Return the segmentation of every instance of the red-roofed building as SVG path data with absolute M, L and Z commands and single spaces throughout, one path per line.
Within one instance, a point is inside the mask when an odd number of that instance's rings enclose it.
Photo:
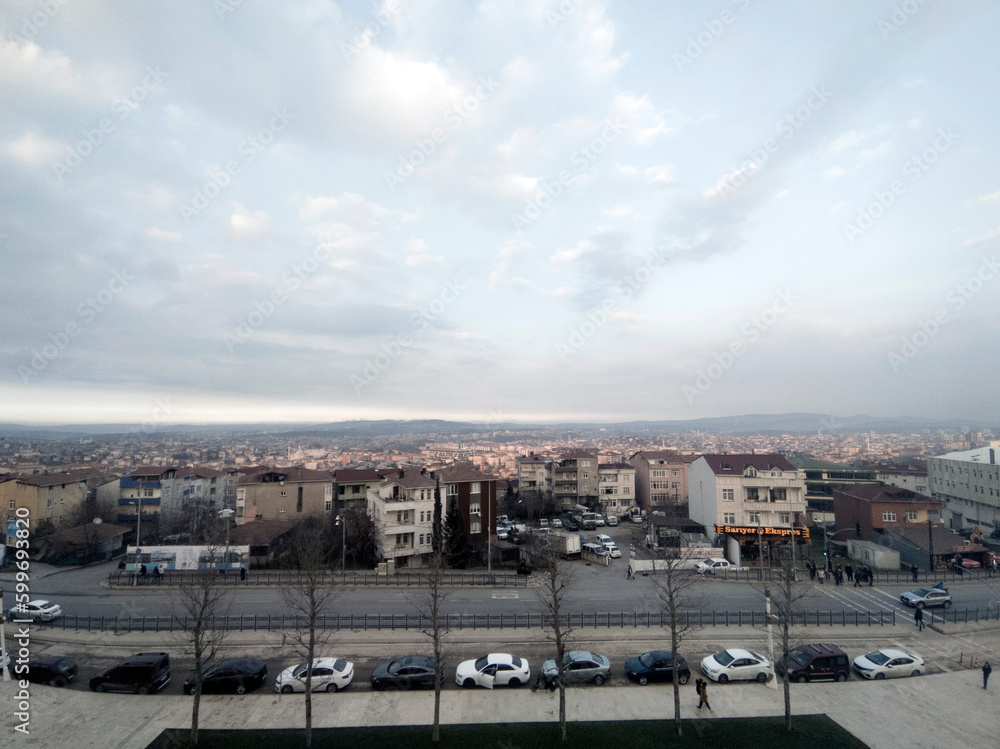
M 628 462 L 636 468 L 636 500 L 640 508 L 648 512 L 659 507 L 674 507 L 687 503 L 689 498 L 688 485 L 689 472 L 691 464 L 699 456 L 682 454 L 672 450 L 647 451 L 638 452 L 632 455 Z
M 905 488 L 894 487 L 880 483 L 843 486 L 835 489 L 833 496 L 836 529 L 833 539 L 842 543 L 851 537 L 874 542 L 876 534 L 885 534 L 888 528 L 917 525 L 925 526 L 928 520 L 939 520 L 943 502 Z
M 333 476 L 329 472 L 309 469 L 299 466 L 279 468 L 268 468 L 242 476 L 237 480 L 236 495 L 236 523 L 240 525 L 258 520 L 278 520 L 295 522 L 309 515 L 328 516 L 333 513 Z

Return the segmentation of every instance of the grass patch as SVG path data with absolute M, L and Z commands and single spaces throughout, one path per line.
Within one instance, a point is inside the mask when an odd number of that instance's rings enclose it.
M 728 718 L 683 721 L 683 737 L 676 737 L 673 721 L 570 722 L 567 727 L 569 746 L 616 746 L 634 749 L 673 747 L 694 749 L 760 747 L 772 749 L 868 749 L 866 745 L 825 715 L 793 716 L 791 732 L 785 731 L 784 717 Z M 474 747 L 505 749 L 549 749 L 561 744 L 558 723 L 535 723 L 452 725 L 441 726 L 440 749 L 467 749 Z M 432 749 L 430 726 L 390 726 L 313 729 L 313 748 L 320 749 L 347 747 Z M 200 730 L 198 747 L 205 749 L 285 749 L 304 746 L 303 731 L 299 729 L 275 729 L 271 730 Z M 146 749 L 178 749 L 188 746 L 188 730 L 168 729 L 150 744 Z

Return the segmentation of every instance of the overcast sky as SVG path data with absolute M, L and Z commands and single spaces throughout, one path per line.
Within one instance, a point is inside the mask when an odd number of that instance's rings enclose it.
M 837 2 L 539 0 L 332 2 L 6 0 L 0 17 L 0 421 L 43 423 L 144 421 L 153 423 L 435 417 L 478 421 L 663 419 L 778 412 L 1000 418 L 995 381 L 1000 360 L 1000 6 L 992 2 L 842 0 Z

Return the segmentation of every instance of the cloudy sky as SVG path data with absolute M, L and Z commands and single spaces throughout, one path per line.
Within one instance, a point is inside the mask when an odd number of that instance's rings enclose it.
M 0 16 L 0 422 L 193 422 L 438 417 L 479 421 L 660 419 L 779 412 L 1000 418 L 994 383 L 1000 357 L 1000 6 L 993 2 L 680 0 L 405 0 L 330 2 L 7 0 Z

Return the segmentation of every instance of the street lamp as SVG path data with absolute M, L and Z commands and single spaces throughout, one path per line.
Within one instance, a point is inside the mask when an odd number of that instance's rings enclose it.
M 218 510 L 219 517 L 224 519 L 226 526 L 226 545 L 223 570 L 224 571 L 228 568 L 229 564 L 230 519 L 235 512 L 233 509 L 227 509 Z
M 346 545 L 346 517 L 343 515 L 338 515 L 335 522 L 335 525 L 340 525 L 342 529 L 342 573 L 345 573 Z
M 136 574 L 133 582 L 133 586 L 137 586 L 141 563 L 140 548 L 141 510 L 141 494 L 142 490 L 140 485 L 139 494 L 136 500 L 128 503 L 130 505 L 135 505 L 137 510 L 137 525 L 136 548 Z

